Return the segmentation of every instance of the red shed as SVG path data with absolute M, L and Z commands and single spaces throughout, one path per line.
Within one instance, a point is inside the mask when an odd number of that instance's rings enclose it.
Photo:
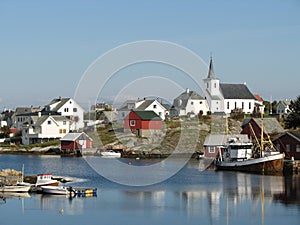
M 60 139 L 61 145 L 61 149 L 63 152 L 64 153 L 76 152 L 80 152 L 84 149 L 91 148 L 92 146 L 92 140 L 86 133 L 82 132 L 80 133 L 69 133 Z
M 287 158 L 292 158 L 292 157 L 296 160 L 300 160 L 300 132 L 299 130 L 297 131 L 289 131 L 282 134 L 274 139 L 273 142 L 278 150 L 280 150 L 280 152 L 285 152 Z
M 134 132 L 139 136 L 148 136 L 150 130 L 161 130 L 162 128 L 162 119 L 153 111 L 131 111 L 124 119 L 124 129 L 126 130 L 130 130 Z

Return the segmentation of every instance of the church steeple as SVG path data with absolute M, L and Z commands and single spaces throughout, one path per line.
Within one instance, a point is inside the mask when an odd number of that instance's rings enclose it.
M 212 57 L 211 55 L 210 60 L 210 64 L 209 68 L 208 77 L 206 78 L 211 79 L 216 79 L 216 77 L 214 71 Z

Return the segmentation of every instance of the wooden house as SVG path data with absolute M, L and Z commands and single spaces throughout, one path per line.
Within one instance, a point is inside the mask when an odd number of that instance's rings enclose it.
M 137 136 L 144 137 L 150 136 L 152 131 L 159 130 L 159 132 L 162 128 L 162 119 L 153 111 L 135 111 L 133 110 L 125 117 L 124 122 L 124 130 L 130 130 L 135 133 L 136 133 Z
M 76 153 L 78 153 L 77 154 L 82 152 L 82 150 L 87 149 L 92 147 L 92 140 L 86 133 L 82 132 L 80 133 L 69 133 L 60 139 L 61 145 L 61 150 L 63 154 Z
M 277 149 L 285 153 L 287 158 L 292 158 L 292 157 L 296 160 L 300 160 L 300 130 L 296 131 L 289 131 L 285 132 L 273 139 L 273 142 Z

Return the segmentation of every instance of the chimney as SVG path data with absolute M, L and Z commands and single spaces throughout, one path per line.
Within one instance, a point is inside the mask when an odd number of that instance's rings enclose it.
M 189 88 L 186 88 L 186 93 L 189 93 L 190 92 Z
M 38 117 L 41 117 L 41 111 L 38 112 Z

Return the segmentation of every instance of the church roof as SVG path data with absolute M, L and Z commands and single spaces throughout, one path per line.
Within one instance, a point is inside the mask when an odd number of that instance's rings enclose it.
M 222 92 L 224 97 L 224 99 L 256 99 L 245 84 L 227 84 L 221 83 L 220 86 Z

